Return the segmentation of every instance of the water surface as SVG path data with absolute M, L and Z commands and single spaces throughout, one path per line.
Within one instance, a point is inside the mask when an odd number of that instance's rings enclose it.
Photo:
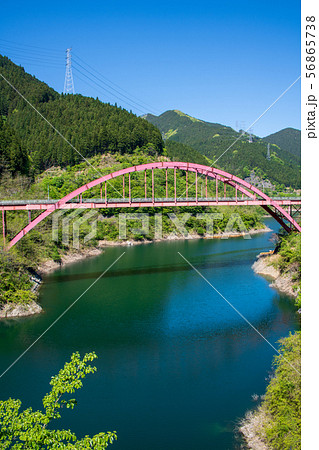
M 256 332 L 225 300 L 229 302 L 277 349 L 277 340 L 299 327 L 298 318 L 290 300 L 269 287 L 269 282 L 252 271 L 251 266 L 259 252 L 272 248 L 271 233 L 262 233 L 247 239 L 174 241 L 127 247 L 107 248 L 102 255 L 64 267 L 45 277 L 40 296 L 40 302 L 45 312 L 38 316 L 0 322 L 1 373 L 9 365 L 125 250 L 125 255 L 64 315 L 0 381 L 0 398 L 22 398 L 24 407 L 41 408 L 41 399 L 49 389 L 49 378 L 61 368 L 72 352 L 78 350 L 82 353 L 94 350 L 98 355 L 96 362 L 99 371 L 85 380 L 84 387 L 76 395 L 79 403 L 74 411 L 66 411 L 57 426 L 73 429 L 79 436 L 116 429 L 119 438 L 112 448 L 120 450 L 192 450 L 231 449 L 239 447 L 233 431 L 238 419 L 255 405 L 251 397 L 254 393 L 263 394 L 275 351 Z M 221 294 L 223 298 L 188 265 L 178 252 L 193 264 Z M 276 222 L 269 220 L 270 227 L 277 229 Z

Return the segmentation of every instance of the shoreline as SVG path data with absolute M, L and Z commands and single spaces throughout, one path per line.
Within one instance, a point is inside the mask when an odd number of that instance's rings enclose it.
M 247 233 L 241 232 L 236 233 L 232 232 L 215 234 L 208 237 L 204 237 L 197 234 L 188 234 L 187 236 L 179 235 L 169 235 L 160 239 L 144 240 L 138 241 L 130 240 L 116 241 L 100 240 L 96 247 L 82 249 L 74 252 L 70 251 L 61 257 L 61 262 L 57 262 L 50 260 L 45 261 L 39 265 L 36 272 L 40 275 L 48 274 L 62 266 L 72 264 L 90 257 L 97 256 L 103 253 L 104 249 L 108 247 L 118 247 L 116 246 L 124 247 L 136 245 L 143 245 L 156 243 L 166 241 L 186 240 L 203 239 L 223 239 L 243 237 L 258 234 L 272 231 L 269 227 L 265 226 L 265 228 L 249 230 Z
M 260 406 L 256 408 L 258 409 L 248 411 L 245 416 L 241 421 L 238 427 L 238 431 L 242 436 L 248 449 L 253 450 L 270 450 L 270 447 L 266 443 L 265 438 L 263 434 L 263 428 L 267 418 L 262 408 Z
M 254 272 L 266 278 L 271 280 L 270 287 L 274 288 L 278 291 L 293 298 L 297 298 L 299 291 L 294 288 L 294 283 L 292 274 L 288 273 L 282 274 L 276 266 L 280 257 L 278 254 L 274 254 L 270 252 L 268 253 L 262 253 L 257 255 L 257 259 L 252 266 Z
M 281 273 L 278 266 L 280 255 L 276 254 L 272 251 L 260 253 L 252 266 L 255 273 L 262 276 L 270 281 L 269 286 L 284 294 L 289 296 L 292 298 L 296 298 L 299 292 L 294 286 L 293 275 L 290 273 Z M 248 449 L 253 450 L 270 450 L 270 447 L 267 445 L 263 431 L 264 426 L 267 421 L 267 417 L 262 404 L 255 409 L 250 410 L 246 412 L 245 417 L 241 420 L 238 431 L 242 436 Z
M 3 308 L 1 309 L 0 310 L 0 319 L 8 319 L 22 317 L 30 316 L 32 315 L 42 313 L 43 309 L 39 304 L 32 300 L 30 303 L 26 304 L 19 304 L 9 303 L 5 304 Z
M 113 247 L 120 246 L 124 247 L 136 245 L 142 245 L 156 243 L 166 241 L 203 239 L 223 239 L 243 237 L 244 238 L 248 238 L 252 235 L 273 231 L 265 225 L 265 228 L 256 229 L 252 229 L 247 232 L 236 232 L 220 233 L 209 236 L 201 236 L 197 234 L 188 234 L 187 236 L 171 234 L 160 239 L 145 240 L 139 241 L 130 240 L 120 241 L 116 241 L 100 240 L 96 247 L 81 249 L 77 251 L 70 251 L 61 257 L 61 261 L 57 262 L 50 259 L 40 263 L 36 270 L 36 274 L 38 275 L 40 280 L 37 285 L 38 288 L 42 282 L 42 276 L 53 272 L 63 266 L 75 263 L 102 254 L 107 247 Z M 12 304 L 6 304 L 0 311 L 0 320 L 3 318 L 16 318 L 29 316 L 43 312 L 43 308 L 36 302 L 32 302 L 26 305 Z

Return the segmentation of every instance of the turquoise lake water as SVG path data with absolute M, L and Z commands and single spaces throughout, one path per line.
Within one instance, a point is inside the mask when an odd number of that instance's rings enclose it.
M 173 241 L 126 247 L 109 247 L 102 255 L 64 267 L 45 277 L 40 292 L 40 301 L 45 313 L 32 317 L 0 321 L 1 373 L 119 256 L 125 251 L 124 255 L 0 380 L 0 399 L 21 398 L 24 406 L 41 407 L 41 399 L 49 390 L 50 377 L 55 374 L 74 351 L 86 352 L 94 350 L 99 357 L 96 361 L 97 373 L 87 377 L 81 390 L 76 393 L 78 404 L 74 411 L 65 411 L 57 426 L 72 429 L 80 436 L 105 431 L 118 431 L 118 440 L 111 448 L 122 450 L 187 450 L 236 449 L 241 445 L 233 429 L 247 410 L 256 406 L 251 395 L 264 393 L 275 352 L 237 312 L 183 260 L 178 251 L 196 267 L 211 284 L 277 349 L 277 341 L 299 327 L 298 315 L 290 299 L 269 287 L 269 281 L 255 274 L 251 268 L 257 254 L 274 247 L 270 232 L 256 235 L 249 239 Z M 266 221 L 273 230 L 279 229 L 273 220 Z

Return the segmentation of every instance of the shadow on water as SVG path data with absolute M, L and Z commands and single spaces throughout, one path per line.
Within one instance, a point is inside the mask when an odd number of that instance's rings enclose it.
M 189 264 L 185 263 L 174 263 L 176 264 L 159 265 L 139 267 L 134 267 L 118 269 L 113 269 L 105 273 L 102 278 L 110 278 L 130 276 L 145 275 L 190 271 L 194 270 Z M 190 262 L 199 270 L 212 269 L 218 269 L 229 266 L 229 259 L 224 259 L 224 257 L 232 255 L 232 266 L 242 266 L 251 263 L 251 256 L 243 257 L 244 251 L 240 250 L 236 251 L 220 253 L 212 255 L 204 255 L 205 261 L 203 262 L 203 256 L 196 258 L 192 258 Z M 93 271 L 95 272 L 67 273 L 55 272 L 54 274 L 45 277 L 45 283 L 48 284 L 59 282 L 69 282 L 88 279 L 96 279 L 102 275 L 103 271 Z M 260 250 L 260 248 L 256 249 L 249 249 L 245 252 L 250 253 L 255 250 Z M 236 259 L 235 257 L 236 253 L 242 257 Z M 221 258 L 224 260 L 218 261 L 217 259 Z

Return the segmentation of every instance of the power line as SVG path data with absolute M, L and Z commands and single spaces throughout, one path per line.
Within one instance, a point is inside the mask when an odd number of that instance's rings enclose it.
M 88 67 L 92 70 L 109 83 L 110 83 L 125 93 L 129 96 L 132 102 L 134 98 L 144 105 L 146 105 L 144 106 L 140 105 L 144 108 L 146 106 L 152 109 L 154 112 L 156 111 L 160 113 L 161 112 L 159 109 L 155 108 L 142 100 L 136 97 L 111 80 L 106 77 L 100 72 L 95 69 L 87 63 L 75 53 L 74 55 L 75 61 L 76 63 L 80 65 L 76 60 L 78 59 L 79 60 Z M 109 86 L 110 88 L 115 90 L 113 87 Z M 90 73 L 87 69 L 83 68 L 86 70 Z M 108 83 L 103 82 L 106 84 Z M 123 95 L 125 94 L 120 94 Z
M 79 75 L 79 73 L 87 78 L 88 77 L 84 74 L 74 67 L 73 68 L 76 72 L 76 79 L 81 81 L 88 86 L 95 90 L 94 91 L 99 93 L 103 95 L 107 92 L 107 93 L 112 95 L 115 101 L 117 100 L 117 96 L 116 98 L 113 93 L 108 91 L 104 88 L 102 87 L 103 90 L 100 89 L 90 83 Z M 137 109 L 135 106 L 129 104 L 129 103 L 125 103 L 131 107 Z M 111 104 L 111 102 L 109 100 L 107 103 Z M 144 113 L 146 111 L 139 111 Z
M 0 46 L 3 50 L 4 51 L 8 52 L 12 52 L 24 55 L 24 56 L 33 57 L 31 58 L 39 57 L 48 59 L 53 60 L 61 61 L 61 53 L 58 57 L 58 55 L 53 55 L 40 52 L 31 50 L 32 51 L 28 50 L 22 48 L 9 46 L 4 44 L 3 45 L 0 41 Z
M 18 43 L 4 39 L 0 38 L 0 41 L 6 42 L 10 44 L 16 45 L 20 47 L 25 47 L 34 48 L 38 50 L 42 50 L 46 52 L 56 53 L 61 54 L 61 51 L 56 49 L 50 49 L 42 47 L 26 44 Z
M 117 95 L 113 94 L 115 93 L 111 91 L 106 88 L 102 85 L 98 83 L 86 74 L 84 73 L 76 67 L 74 67 L 74 70 L 82 75 L 88 79 L 93 83 L 98 86 L 105 92 L 112 95 L 113 97 L 125 102 L 128 105 L 138 110 L 142 113 L 146 112 L 145 111 L 134 105 L 125 100 L 124 100 Z
M 25 66 L 29 66 L 33 67 L 33 66 L 49 68 L 59 69 L 66 66 L 64 65 L 66 64 L 56 64 L 44 63 L 28 61 L 22 62 L 24 61 L 19 61 L 19 63 L 18 64 L 14 63 L 17 65 Z
M 139 110 L 143 112 L 145 112 L 145 106 L 135 101 L 131 98 L 127 96 L 111 86 L 93 73 L 84 67 L 76 61 L 75 62 L 76 66 L 79 66 L 88 73 L 95 78 L 104 85 L 106 86 L 113 91 L 118 94 L 119 98 L 123 101 L 127 101 L 128 99 L 130 105 Z M 91 79 L 91 81 L 95 82 L 95 81 Z M 113 95 L 116 97 L 115 93 Z M 138 105 L 136 106 L 133 105 Z
M 33 62 L 45 64 L 49 64 L 59 66 L 66 66 L 64 65 L 60 58 L 61 63 L 54 60 L 49 60 L 41 58 L 37 58 L 24 55 L 19 55 L 12 53 L 10 53 L 10 56 L 9 56 L 11 60 L 15 59 L 19 59 L 18 63 L 20 66 L 21 62 L 22 61 Z
M 106 77 L 88 64 L 79 56 L 72 54 L 72 61 L 71 76 L 69 72 L 69 84 L 74 86 L 73 77 L 71 82 L 72 69 L 76 70 L 93 83 L 101 88 L 105 92 L 112 95 L 115 99 L 125 103 L 131 108 L 138 110 L 141 113 L 150 112 L 156 115 L 162 112 L 133 95 Z M 38 46 L 18 43 L 4 39 L 0 39 L 0 46 L 11 59 L 20 60 L 17 64 L 21 65 L 21 63 L 36 66 L 54 67 L 58 68 L 64 66 L 59 56 L 62 53 L 56 49 L 50 49 Z M 83 81 L 92 87 L 87 81 Z M 74 68 L 74 64 L 78 66 Z M 84 71 L 83 73 L 80 68 Z M 83 63 L 82 65 L 79 61 Z

